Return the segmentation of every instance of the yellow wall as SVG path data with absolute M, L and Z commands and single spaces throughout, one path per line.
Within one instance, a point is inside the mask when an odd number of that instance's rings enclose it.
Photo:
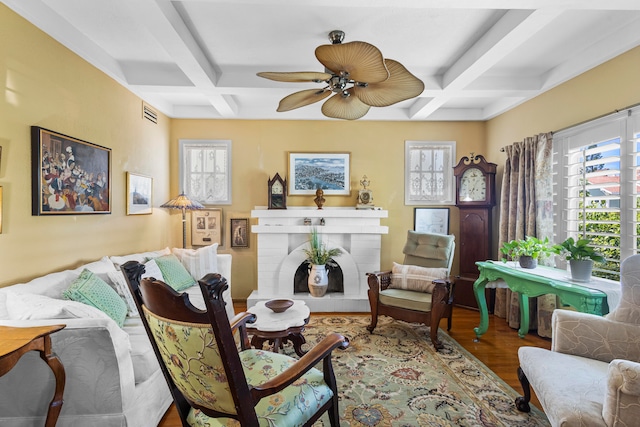
M 152 215 L 126 216 L 125 172 L 130 171 L 154 177 L 154 205 L 158 205 L 169 199 L 169 119 L 161 114 L 157 126 L 141 118 L 142 101 L 120 85 L 4 6 L 0 4 L 0 76 L 2 83 L 2 95 L 0 99 L 0 145 L 2 149 L 0 168 L 0 184 L 3 188 L 2 229 L 0 236 L 0 286 L 23 281 L 53 271 L 75 266 L 105 256 L 157 249 L 170 245 L 170 237 L 167 231 L 170 215 L 163 209 L 155 209 Z M 108 215 L 81 215 L 31 216 L 31 155 L 30 128 L 33 124 L 112 149 L 112 213 Z
M 393 261 L 402 262 L 402 249 L 406 239 L 406 231 L 413 228 L 413 206 L 404 206 L 404 140 L 457 140 L 457 158 L 472 151 L 481 154 L 486 143 L 483 138 L 485 124 L 480 122 L 395 122 L 291 121 L 281 120 L 259 121 L 221 120 L 171 120 L 172 192 L 178 192 L 178 139 L 215 139 L 232 140 L 232 207 L 221 206 L 228 230 L 229 217 L 250 217 L 250 211 L 256 206 L 265 206 L 267 202 L 267 180 L 277 172 L 287 177 L 287 152 L 295 151 L 351 152 L 351 196 L 325 196 L 325 207 L 355 206 L 360 180 L 364 174 L 370 179 L 375 204 L 389 211 L 389 218 L 382 222 L 389 227 L 389 234 L 382 238 L 382 267 L 390 267 Z M 231 250 L 228 245 L 221 251 L 233 254 L 233 298 L 246 298 L 257 285 L 255 235 L 249 249 Z M 288 196 L 288 206 L 315 206 L 312 196 Z M 458 213 L 456 207 L 450 207 L 450 232 L 458 233 Z M 225 244 L 229 241 L 227 229 Z

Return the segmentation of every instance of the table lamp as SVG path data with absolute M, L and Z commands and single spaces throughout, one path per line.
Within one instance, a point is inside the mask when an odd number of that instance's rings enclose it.
M 163 208 L 176 209 L 181 209 L 182 213 L 183 237 L 183 248 L 186 248 L 186 210 L 195 210 L 204 209 L 205 207 L 201 204 L 199 202 L 190 200 L 183 192 L 179 196 L 159 206 Z

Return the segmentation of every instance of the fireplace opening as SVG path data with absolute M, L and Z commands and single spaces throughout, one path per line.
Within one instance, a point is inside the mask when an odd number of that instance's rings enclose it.
M 337 262 L 335 267 L 327 265 L 328 279 L 328 284 L 327 293 L 344 293 L 343 272 Z M 294 293 L 309 293 L 308 283 L 308 279 L 310 263 L 308 261 L 304 261 L 297 269 L 294 276 Z

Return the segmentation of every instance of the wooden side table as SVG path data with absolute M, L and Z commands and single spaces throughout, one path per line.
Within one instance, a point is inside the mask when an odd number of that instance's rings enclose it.
M 282 345 L 290 340 L 293 344 L 294 350 L 299 357 L 305 354 L 301 347 L 306 341 L 303 335 L 305 327 L 309 320 L 310 310 L 303 300 L 294 300 L 294 304 L 288 309 L 281 313 L 275 313 L 264 305 L 266 301 L 261 301 L 252 307 L 248 308 L 247 311 L 256 315 L 256 322 L 252 324 L 247 324 L 247 332 L 252 335 L 251 344 L 254 348 L 261 349 L 266 341 L 272 343 L 271 351 L 278 352 Z
M 0 377 L 10 371 L 24 354 L 30 351 L 38 351 L 41 357 L 53 372 L 56 383 L 54 395 L 49 407 L 46 418 L 45 427 L 54 427 L 56 423 L 63 404 L 63 394 L 65 383 L 65 373 L 64 368 L 58 357 L 52 352 L 50 334 L 62 329 L 67 325 L 53 325 L 49 326 L 29 327 L 24 328 L 0 326 Z

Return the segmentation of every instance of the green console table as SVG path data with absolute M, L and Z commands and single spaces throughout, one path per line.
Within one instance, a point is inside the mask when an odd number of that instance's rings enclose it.
M 620 296 L 620 283 L 594 277 L 590 283 L 582 283 L 572 282 L 567 271 L 553 268 L 540 266 L 532 270 L 515 267 L 513 262 L 487 261 L 476 263 L 479 270 L 479 276 L 472 287 L 478 304 L 480 315 L 480 325 L 473 329 L 478 340 L 487 331 L 489 322 L 485 291 L 486 283 L 502 279 L 511 290 L 518 293 L 520 308 L 520 328 L 517 332 L 522 339 L 529 331 L 529 297 L 535 297 L 546 294 L 554 294 L 558 296 L 563 304 L 569 305 L 581 312 L 603 315 L 609 313 L 608 297 L 616 300 L 615 306 Z

